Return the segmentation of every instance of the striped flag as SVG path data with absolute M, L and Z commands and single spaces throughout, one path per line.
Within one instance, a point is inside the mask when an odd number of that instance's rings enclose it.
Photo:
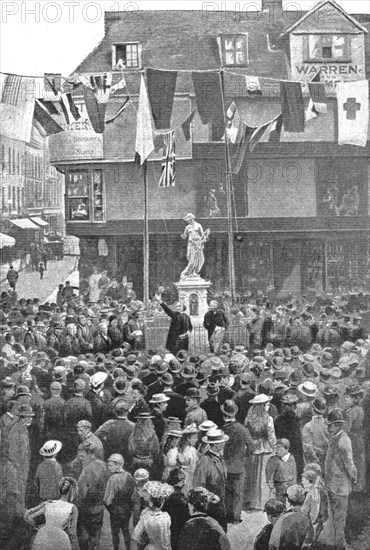
M 7 75 L 4 84 L 1 97 L 1 102 L 10 105 L 17 106 L 21 102 L 20 95 L 22 84 L 22 76 L 16 75 Z
M 20 141 L 29 142 L 31 138 L 32 125 L 35 105 L 36 85 L 34 78 L 24 77 L 16 75 L 6 75 L 0 74 L 0 108 L 1 134 L 11 139 L 15 139 Z
M 170 132 L 163 135 L 165 149 L 164 150 L 164 157 L 162 161 L 162 169 L 160 178 L 159 183 L 159 187 L 166 187 L 175 186 L 175 131 Z

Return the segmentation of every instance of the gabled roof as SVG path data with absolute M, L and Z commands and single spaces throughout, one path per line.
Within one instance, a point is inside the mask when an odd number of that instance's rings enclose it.
M 89 73 L 111 71 L 112 44 L 136 41 L 142 45 L 142 66 L 172 70 L 202 70 L 219 69 L 221 64 L 217 42 L 217 37 L 221 34 L 229 34 L 247 33 L 249 38 L 249 66 L 243 69 L 243 73 L 280 78 L 288 77 L 284 50 L 271 50 L 268 41 L 268 35 L 281 33 L 287 25 L 283 18 L 279 23 L 284 25 L 277 28 L 271 21 L 268 13 L 260 12 L 250 12 L 245 17 L 237 17 L 234 12 L 207 12 L 196 10 L 147 10 L 143 11 L 110 12 L 106 13 L 106 34 L 99 44 L 75 69 L 74 73 Z M 288 25 L 302 15 L 300 13 L 288 18 Z
M 292 31 L 297 29 L 304 22 L 309 18 L 315 14 L 325 6 L 329 4 L 335 9 L 342 14 L 343 17 L 347 19 L 351 24 L 358 28 L 362 32 L 367 34 L 368 30 L 358 22 L 355 18 L 350 15 L 339 5 L 333 0 L 324 0 L 318 4 L 304 15 L 283 33 L 282 32 L 282 36 L 290 34 Z

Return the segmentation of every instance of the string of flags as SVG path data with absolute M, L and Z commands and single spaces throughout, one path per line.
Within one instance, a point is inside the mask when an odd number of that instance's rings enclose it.
M 33 123 L 44 137 L 65 131 L 61 119 L 67 126 L 81 118 L 80 107 L 75 103 L 73 91 L 82 86 L 83 96 L 87 114 L 95 132 L 101 134 L 105 131 L 105 125 L 113 124 L 131 104 L 137 112 L 137 122 L 135 146 L 136 159 L 141 165 L 155 149 L 155 136 L 163 134 L 163 157 L 159 187 L 175 186 L 175 130 L 181 129 L 185 140 L 190 141 L 192 123 L 197 112 L 202 124 L 223 128 L 221 135 L 233 147 L 232 172 L 238 174 L 246 153 L 254 150 L 258 143 L 279 142 L 282 132 L 303 133 L 310 121 L 328 112 L 325 84 L 320 81 L 320 72 L 309 83 L 272 79 L 250 75 L 241 75 L 228 70 L 198 71 L 184 71 L 191 74 L 196 107 L 175 129 L 171 124 L 178 72 L 148 68 L 141 72 L 138 108 L 134 104 L 123 74 L 118 83 L 112 84 L 112 72 L 88 76 L 78 75 L 64 79 L 69 87 L 68 92 L 62 84 L 63 76 L 46 73 L 43 78 L 43 94 L 36 91 L 36 78 L 0 73 L 0 115 L 2 122 L 2 135 L 29 142 Z M 369 90 L 367 80 L 337 83 L 338 123 L 338 145 L 348 144 L 365 147 L 368 142 Z M 264 95 L 263 79 L 274 81 L 280 94 L 281 112 L 258 126 L 252 125 L 243 116 L 238 106 L 238 93 L 225 107 L 225 90 L 223 82 L 229 77 L 236 76 L 244 81 L 245 98 Z M 120 106 L 114 115 L 106 119 L 107 105 L 111 96 L 119 91 L 123 91 L 124 95 Z M 305 107 L 304 90 L 308 90 L 309 104 Z

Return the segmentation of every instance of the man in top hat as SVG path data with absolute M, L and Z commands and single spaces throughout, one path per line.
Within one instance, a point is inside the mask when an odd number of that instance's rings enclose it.
M 184 427 L 188 426 L 191 424 L 195 423 L 197 426 L 208 419 L 207 415 L 204 409 L 200 407 L 199 403 L 200 401 L 200 392 L 198 388 L 189 388 L 185 393 L 184 397 L 185 401 L 185 410 L 186 414 L 184 422 Z
M 223 310 L 219 306 L 217 300 L 211 300 L 209 307 L 209 311 L 205 313 L 203 324 L 204 328 L 207 330 L 210 349 L 211 352 L 217 353 L 222 343 L 222 337 L 228 325 L 228 320 Z M 213 336 L 216 332 L 217 338 L 217 343 L 213 337 Z
M 285 513 L 280 515 L 274 524 L 269 541 L 269 550 L 300 550 L 304 547 L 305 541 L 313 541 L 313 528 L 307 515 L 302 512 L 301 508 L 305 499 L 305 494 L 303 488 L 299 485 L 291 485 L 287 490 L 287 498 L 285 508 Z
M 129 450 L 128 440 L 134 428 L 135 424 L 128 420 L 127 416 L 131 405 L 125 400 L 118 399 L 114 404 L 114 411 L 116 418 L 107 421 L 99 427 L 95 434 L 102 441 L 104 449 L 105 456 L 109 456 L 114 453 L 117 453 L 123 456 L 126 465 L 129 467 L 132 459 Z
M 227 470 L 226 493 L 226 499 L 225 503 L 226 511 L 227 522 L 236 524 L 240 523 L 242 506 L 245 472 L 245 457 L 252 454 L 255 449 L 254 442 L 248 429 L 235 420 L 238 408 L 233 400 L 226 400 L 221 407 L 224 423 L 222 429 L 229 439 L 225 444 L 224 452 L 223 454 Z
M 322 471 L 324 471 L 324 466 L 327 449 L 328 448 L 329 436 L 324 417 L 327 411 L 326 401 L 321 397 L 316 397 L 312 403 L 312 412 L 313 410 L 312 420 L 304 425 L 302 431 L 302 440 L 304 453 L 305 463 L 314 462 L 318 463 L 321 467 Z
M 328 490 L 329 505 L 328 510 L 329 517 L 321 533 L 318 541 L 325 550 L 345 550 L 347 547 L 344 531 L 348 506 L 349 496 L 352 490 L 353 484 L 357 483 L 357 473 L 353 458 L 351 441 L 344 429 L 345 421 L 341 410 L 333 410 L 327 415 L 327 420 L 329 435 L 329 444 L 325 462 L 325 484 Z
M 290 443 L 290 452 L 294 456 L 296 463 L 298 480 L 304 467 L 302 438 L 300 421 L 296 413 L 296 406 L 299 398 L 296 392 L 292 390 L 288 390 L 282 398 L 283 410 L 282 414 L 277 417 L 275 421 L 275 434 L 278 439 L 288 439 Z
M 193 481 L 193 487 L 201 486 L 217 495 L 220 499 L 221 515 L 226 519 L 225 501 L 226 493 L 226 488 L 227 470 L 225 461 L 223 457 L 225 443 L 230 439 L 221 429 L 210 429 L 205 436 L 201 440 L 208 445 L 208 449 L 202 454 L 196 466 Z

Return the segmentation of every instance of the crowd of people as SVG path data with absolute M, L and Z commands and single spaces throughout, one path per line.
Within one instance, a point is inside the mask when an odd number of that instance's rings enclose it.
M 225 301 L 212 300 L 203 323 L 208 335 L 209 351 L 191 349 L 192 322 L 182 303 L 168 304 L 163 287 L 159 287 L 152 301 L 152 310 L 160 310 L 171 319 L 167 340 L 159 349 L 147 349 L 144 336 L 145 312 L 132 287 L 110 293 L 110 282 L 101 297 L 100 276 L 91 281 L 86 303 L 76 296 L 68 282 L 59 286 L 56 303 L 41 304 L 37 299 L 18 300 L 13 289 L 0 295 L 1 380 L 0 457 L 1 484 L 0 547 L 9 550 L 98 550 L 105 513 L 109 514 L 113 549 L 119 550 L 121 533 L 126 549 L 152 550 L 229 549 L 231 526 L 243 522 L 247 531 L 252 511 L 265 511 L 268 521 L 253 543 L 255 550 L 345 550 L 349 509 L 365 509 L 369 483 L 369 434 L 364 428 L 370 421 L 370 341 L 364 319 L 369 308 L 368 297 L 360 294 L 291 300 L 274 304 L 255 296 L 238 307 Z M 245 331 L 245 342 L 236 344 L 230 337 L 230 317 L 237 316 Z

